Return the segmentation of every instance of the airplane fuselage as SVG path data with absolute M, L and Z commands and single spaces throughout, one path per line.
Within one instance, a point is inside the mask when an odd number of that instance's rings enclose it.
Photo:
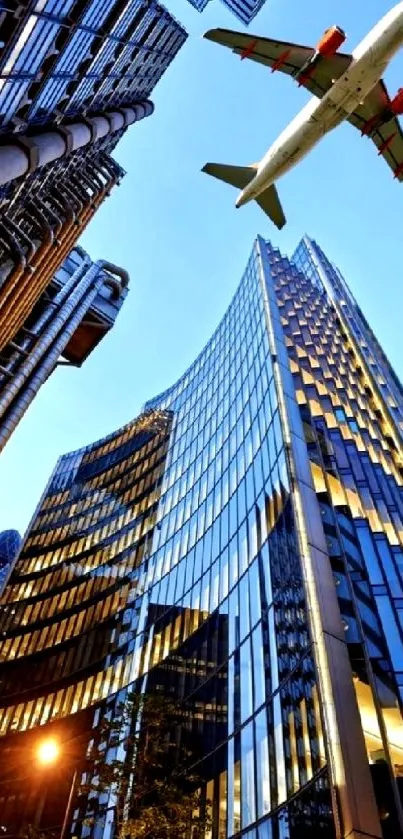
M 383 17 L 353 52 L 351 63 L 341 77 L 335 81 L 330 89 L 320 101 L 314 96 L 280 135 L 257 166 L 256 175 L 239 196 L 236 203 L 237 208 L 255 198 L 297 164 L 320 140 L 326 134 L 343 122 L 359 105 L 375 86 L 382 76 L 388 64 L 403 43 L 403 2 L 400 2 Z

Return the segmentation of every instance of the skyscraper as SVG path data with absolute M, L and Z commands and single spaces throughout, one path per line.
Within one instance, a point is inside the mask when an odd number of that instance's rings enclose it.
M 248 25 L 262 8 L 266 0 L 221 0 L 224 4 L 243 24 Z M 202 12 L 206 7 L 209 1 L 210 0 L 188 0 L 197 11 Z
M 21 7 L 3 12 L 0 29 L 5 44 L 0 62 L 2 80 L 0 86 L 0 132 L 4 146 L 0 150 L 0 184 L 8 184 L 17 178 L 25 177 L 54 161 L 63 160 L 79 149 L 82 161 L 106 144 L 98 142 L 107 136 L 111 147 L 115 146 L 127 126 L 151 113 L 153 109 L 148 97 L 186 39 L 186 33 L 165 8 L 157 3 L 133 0 L 113 0 L 107 3 L 102 0 L 46 0 L 32 6 L 21 14 Z M 6 192 L 8 198 L 13 191 L 10 187 Z
M 3 587 L 8 574 L 15 559 L 22 540 L 20 534 L 15 530 L 8 530 L 0 532 L 0 592 Z
M 125 270 L 101 260 L 94 264 L 82 248 L 75 247 L 47 285 L 33 307 L 29 295 L 22 298 L 19 311 L 14 311 L 6 317 L 0 311 L 0 327 L 2 331 L 3 341 L 0 351 L 0 452 L 41 386 L 61 361 L 80 367 L 90 353 L 113 326 L 119 311 L 128 291 L 128 275 Z
M 259 237 L 229 309 L 201 354 L 175 385 L 148 403 L 139 418 L 103 440 L 60 459 L 35 514 L 14 571 L 1 600 L 0 765 L 0 806 L 4 835 L 15 833 L 25 817 L 46 828 L 61 823 L 74 771 L 82 771 L 93 727 L 105 713 L 115 714 L 130 689 L 162 692 L 187 709 L 180 735 L 194 738 L 193 759 L 213 821 L 212 839 L 241 834 L 249 839 L 395 839 L 402 836 L 403 729 L 401 712 L 403 684 L 403 553 L 400 385 L 343 280 L 313 241 L 303 239 L 292 262 Z M 49 731 L 61 741 L 64 757 L 57 776 L 37 772 L 34 750 Z M 107 799 L 98 810 L 96 836 L 113 835 L 113 800 Z M 83 819 L 86 809 L 73 784 L 74 836 L 92 836 Z
M 153 113 L 153 106 L 148 97 L 185 40 L 186 33 L 161 4 L 143 0 L 44 0 L 36 3 L 7 4 L 0 14 L 0 38 L 4 44 L 0 60 L 0 349 L 4 349 L 22 327 L 88 223 L 125 173 L 111 155 L 127 127 Z
M 2 10 L 0 36 L 4 44 L 0 61 L 1 73 L 0 100 L 1 130 L 23 132 L 34 126 L 60 123 L 63 119 L 94 115 L 116 108 L 130 107 L 147 99 L 186 38 L 186 33 L 164 7 L 154 0 L 150 3 L 139 0 L 44 0 L 38 3 L 28 3 L 24 12 L 22 4 L 12 3 Z

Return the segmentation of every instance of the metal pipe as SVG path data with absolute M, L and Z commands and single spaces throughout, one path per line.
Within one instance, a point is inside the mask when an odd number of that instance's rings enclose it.
M 105 183 L 100 176 L 99 172 L 97 168 L 90 158 L 86 163 L 86 172 L 88 177 L 91 177 L 98 187 L 99 190 L 104 189 Z
M 62 193 L 54 185 L 49 193 L 54 202 L 61 208 L 65 216 L 66 221 L 76 222 L 76 214 L 71 202 L 67 200 L 66 196 Z
M 69 796 L 64 816 L 63 822 L 59 839 L 65 839 L 69 825 L 72 807 L 73 800 L 76 789 L 76 784 L 78 776 L 78 771 L 79 770 L 75 769 L 70 787 Z
M 69 179 L 71 185 L 73 185 L 75 189 L 82 199 L 85 204 L 89 201 L 90 197 L 83 184 L 84 179 L 83 172 L 72 172 Z
M 74 245 L 77 237 L 76 229 L 70 221 L 64 227 L 61 237 L 60 247 L 50 250 L 52 246 L 47 242 L 42 242 L 32 261 L 31 270 L 35 270 L 35 283 L 32 283 L 31 277 L 27 275 L 24 280 L 24 269 L 18 270 L 11 275 L 3 286 L 0 293 L 0 349 L 6 346 L 24 323 L 36 302 L 47 286 L 55 270 L 59 268 L 63 261 Z
M 123 287 L 127 288 L 129 281 L 129 274 L 126 270 L 121 267 L 107 261 L 103 260 L 96 264 L 100 264 L 104 270 L 108 271 L 112 274 L 118 276 L 121 280 Z
M 18 394 L 21 389 L 26 383 L 40 361 L 51 346 L 57 336 L 64 328 L 69 317 L 80 302 L 90 286 L 96 278 L 97 268 L 95 263 L 88 271 L 86 275 L 81 281 L 75 293 L 70 298 L 63 310 L 58 312 L 52 322 L 43 333 L 22 368 L 4 390 L 0 398 L 0 417 L 8 409 L 15 398 L 18 398 Z
M 82 189 L 84 184 L 84 190 L 87 200 L 91 197 L 86 190 L 86 188 L 91 191 L 91 196 L 94 189 L 94 184 L 85 168 L 83 167 L 79 174 L 80 182 L 80 188 Z M 78 180 L 75 180 L 76 185 Z
M 41 245 L 33 260 L 32 266 L 36 271 L 35 283 L 22 279 L 21 284 L 18 277 L 24 269 L 18 269 L 4 282 L 0 292 L 0 348 L 5 347 L 24 323 L 33 306 L 45 289 L 54 273 L 59 267 L 75 245 L 77 238 L 77 229 L 70 220 L 63 227 L 58 248 L 49 251 L 49 245 Z M 100 192 L 93 200 L 78 216 L 76 222 L 84 229 L 103 200 L 107 189 L 111 189 L 118 179 L 116 175 L 109 179 Z
M 77 283 L 81 280 L 83 272 L 87 269 L 90 262 L 90 258 L 83 249 L 78 246 L 76 249 L 79 250 L 80 254 L 83 258 L 83 262 L 78 266 L 69 279 L 49 303 L 30 329 L 31 334 L 26 336 L 21 343 L 21 349 L 26 350 L 33 338 L 37 339 L 41 331 L 51 318 L 52 314 L 59 308 Z M 19 353 L 13 353 L 8 360 L 7 365 L 8 370 L 15 361 Z M 12 342 L 7 345 L 10 346 Z
M 76 209 L 78 214 L 83 210 L 85 206 L 83 202 L 75 193 L 71 188 L 70 183 L 69 184 L 65 178 L 63 181 L 59 182 L 59 188 L 61 188 L 64 193 L 67 193 L 71 200 L 73 205 Z
M 35 146 L 38 159 L 36 168 L 39 168 L 58 158 L 63 157 L 67 150 L 67 141 L 65 137 L 55 129 L 51 131 L 45 132 L 43 134 L 35 135 L 30 139 Z
M 32 240 L 18 225 L 14 220 L 9 217 L 10 216 L 5 215 L 3 219 L 9 227 L 13 229 L 17 236 L 18 236 L 26 243 L 28 247 L 25 253 L 25 257 L 26 263 L 29 263 L 33 256 L 35 252 L 36 248 L 35 244 Z
M 99 164 L 101 171 L 106 170 L 108 177 L 119 177 L 121 173 L 121 169 L 117 163 L 113 158 L 106 154 L 102 154 L 100 157 Z
M 91 131 L 87 123 L 82 121 L 75 122 L 58 127 L 52 127 L 52 131 L 46 131 L 28 138 L 21 136 L 20 143 L 12 139 L 6 144 L 0 146 L 0 186 L 8 183 L 24 175 L 29 171 L 33 172 L 50 162 L 63 157 L 76 149 L 86 146 L 94 142 Z M 146 100 L 129 107 L 107 111 L 102 115 L 96 116 L 91 118 L 96 127 L 96 139 L 104 137 L 148 116 L 153 112 L 154 106 L 151 101 Z
M 68 280 L 54 297 L 51 303 L 40 316 L 31 328 L 37 337 L 43 328 L 50 320 L 52 313 L 55 313 L 56 309 L 59 309 L 79 281 L 81 281 L 83 273 L 88 269 L 90 261 L 88 254 L 85 254 L 84 260 L 76 269 Z
M 109 271 L 113 274 L 121 278 L 122 286 L 126 286 L 129 279 L 128 273 L 123 269 L 103 260 L 99 260 L 90 267 L 77 286 L 75 291 L 67 301 L 65 306 L 56 316 L 54 320 L 41 336 L 23 367 L 4 390 L 0 398 L 0 417 L 2 416 L 27 380 L 44 354 L 51 346 L 57 335 L 63 328 L 77 305 L 92 285 L 91 302 L 105 281 L 103 270 Z
M 48 212 L 51 217 L 55 220 L 56 224 L 56 234 L 59 233 L 63 225 L 64 221 L 63 217 L 60 216 L 50 204 L 50 201 L 47 205 L 45 202 L 40 196 L 38 199 L 42 208 Z
M 5 223 L 5 217 L 3 217 L 1 224 L 0 231 L 0 235 L 2 234 L 6 239 L 8 243 L 11 256 L 12 256 L 15 266 L 24 269 L 26 265 L 26 260 L 25 255 L 21 247 L 15 240 L 15 238 L 8 229 Z
M 54 232 L 40 205 L 48 209 L 46 205 L 37 197 L 36 202 L 31 201 L 29 205 L 32 209 L 35 216 L 39 219 L 39 223 L 41 230 L 41 232 L 45 230 L 46 238 L 41 240 L 44 243 L 53 243 L 55 237 Z
M 105 282 L 103 270 L 109 270 L 122 278 L 122 285 L 127 282 L 128 276 L 126 271 L 110 263 L 101 260 L 91 266 L 83 278 L 63 311 L 59 313 L 40 341 L 21 371 L 14 378 L 3 394 L 0 400 L 0 413 L 7 411 L 7 415 L 0 425 L 0 452 L 4 447 L 13 431 L 42 385 L 53 371 L 60 356 Z

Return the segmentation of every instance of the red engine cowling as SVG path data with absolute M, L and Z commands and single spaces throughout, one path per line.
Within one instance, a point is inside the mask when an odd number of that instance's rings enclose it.
M 343 30 L 337 26 L 333 26 L 326 30 L 316 47 L 316 52 L 325 57 L 330 57 L 334 55 L 347 38 Z
M 403 114 L 403 88 L 400 88 L 397 93 L 395 97 L 391 101 L 391 109 L 394 115 L 399 115 Z

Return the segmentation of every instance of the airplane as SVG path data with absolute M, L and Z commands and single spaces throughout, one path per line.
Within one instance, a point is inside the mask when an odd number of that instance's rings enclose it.
M 347 37 L 338 25 L 327 29 L 315 48 L 307 47 L 223 29 L 208 30 L 203 37 L 232 49 L 242 60 L 250 59 L 270 67 L 272 72 L 280 71 L 293 77 L 314 96 L 285 129 L 260 161 L 249 166 L 235 166 L 208 162 L 201 170 L 242 190 L 236 201 L 237 208 L 252 200 L 256 201 L 279 229 L 287 222 L 274 183 L 298 163 L 325 135 L 346 120 L 360 130 L 361 135 L 370 137 L 392 170 L 396 179 L 403 181 L 403 133 L 397 117 L 403 113 L 403 87 L 393 99 L 389 98 L 382 76 L 388 64 L 403 43 L 403 2 L 398 2 L 376 25 L 351 54 L 337 52 Z

